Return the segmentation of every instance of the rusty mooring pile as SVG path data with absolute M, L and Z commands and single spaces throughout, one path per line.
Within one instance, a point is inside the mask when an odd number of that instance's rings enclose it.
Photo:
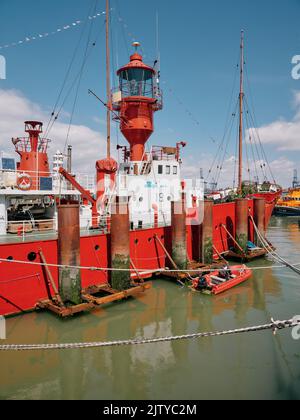
M 111 223 L 111 231 L 109 245 L 110 274 L 106 284 L 91 286 L 82 290 L 80 260 L 80 239 L 79 202 L 67 202 L 58 206 L 58 289 L 53 278 L 41 249 L 40 252 L 41 261 L 43 264 L 49 292 L 52 288 L 53 293 L 49 293 L 49 299 L 38 302 L 38 307 L 49 310 L 63 317 L 69 316 L 80 312 L 92 310 L 102 305 L 134 296 L 151 288 L 151 283 L 144 283 L 142 276 L 133 264 L 130 254 L 130 223 L 128 197 L 121 197 L 117 196 L 112 206 Z M 224 264 L 225 259 L 220 255 L 219 262 L 214 259 L 213 237 L 215 226 L 213 226 L 213 201 L 206 201 L 201 204 L 203 211 L 203 221 L 196 226 L 198 249 L 198 261 L 190 261 L 188 257 L 187 245 L 186 206 L 186 196 L 183 190 L 179 201 L 171 202 L 172 224 L 172 244 L 170 252 L 154 230 L 154 238 L 164 251 L 169 265 L 164 270 L 159 269 L 156 274 L 174 279 L 183 284 L 185 280 L 197 275 L 205 269 L 209 270 Z M 229 253 L 229 257 L 244 259 L 247 253 L 249 213 L 249 199 L 236 199 L 236 232 L 234 238 L 224 225 L 223 227 L 236 245 Z M 254 220 L 260 232 L 265 232 L 265 199 L 254 199 Z M 138 282 L 132 280 L 131 271 L 135 272 Z M 259 238 L 255 237 L 255 242 L 259 246 Z
M 92 286 L 86 289 L 82 289 L 81 279 L 80 258 L 80 240 L 79 203 L 69 202 L 58 206 L 58 288 L 57 288 L 42 251 L 39 252 L 45 269 L 45 277 L 47 278 L 49 289 L 52 288 L 54 292 L 54 296 L 49 296 L 49 299 L 38 302 L 38 308 L 47 309 L 62 317 L 67 317 L 85 311 L 90 311 L 102 305 L 134 296 L 152 287 L 150 283 L 137 285 L 132 283 L 130 274 L 129 221 L 128 202 L 127 198 L 117 197 L 115 202 L 111 220 L 111 241 L 110 251 L 112 268 L 117 270 L 121 269 L 126 271 L 118 271 L 112 270 L 109 283 L 102 285 L 98 285 Z

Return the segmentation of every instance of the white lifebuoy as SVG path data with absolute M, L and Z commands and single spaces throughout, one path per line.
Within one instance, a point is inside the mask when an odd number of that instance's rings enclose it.
M 23 191 L 25 191 L 29 190 L 32 186 L 32 180 L 31 178 L 28 174 L 24 173 L 23 173 L 18 175 L 17 184 L 18 188 Z

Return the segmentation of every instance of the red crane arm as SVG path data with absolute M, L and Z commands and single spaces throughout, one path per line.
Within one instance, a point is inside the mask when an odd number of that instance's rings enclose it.
M 93 205 L 97 204 L 96 203 L 96 201 L 89 192 L 82 187 L 75 179 L 72 175 L 68 173 L 63 167 L 59 168 L 59 172 L 67 181 L 71 183 L 73 187 L 81 193 L 82 197 L 86 199 Z

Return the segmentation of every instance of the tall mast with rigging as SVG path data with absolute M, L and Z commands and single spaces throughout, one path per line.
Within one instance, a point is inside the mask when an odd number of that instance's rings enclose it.
M 241 36 L 241 43 L 240 50 L 241 48 L 240 61 L 240 83 L 239 106 L 239 160 L 238 181 L 238 193 L 241 194 L 242 192 L 242 187 L 243 165 L 243 111 L 244 89 L 244 32 L 242 29 Z
M 110 47 L 109 42 L 110 20 L 110 5 L 109 0 L 106 0 L 106 78 L 107 100 L 107 158 L 110 159 L 111 155 L 111 100 L 111 96 L 110 75 Z

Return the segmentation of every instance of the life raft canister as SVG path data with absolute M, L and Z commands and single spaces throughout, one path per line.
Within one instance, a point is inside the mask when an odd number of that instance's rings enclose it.
M 18 175 L 17 184 L 18 188 L 23 191 L 25 191 L 29 190 L 32 186 L 32 180 L 31 178 L 28 174 L 24 173 L 23 173 Z

